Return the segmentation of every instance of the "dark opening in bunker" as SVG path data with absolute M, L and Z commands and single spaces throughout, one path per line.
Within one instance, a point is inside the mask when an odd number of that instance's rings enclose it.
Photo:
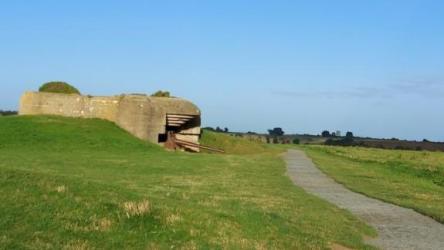
M 164 134 L 159 134 L 158 137 L 158 141 L 159 143 L 163 143 L 167 141 L 167 135 L 166 133 Z

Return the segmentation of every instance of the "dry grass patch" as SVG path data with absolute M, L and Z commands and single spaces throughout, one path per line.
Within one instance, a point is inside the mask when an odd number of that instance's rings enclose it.
M 102 218 L 98 220 L 95 220 L 93 224 L 93 229 L 96 231 L 107 231 L 111 228 L 112 224 L 112 221 L 110 219 L 106 218 Z
M 67 245 L 66 244 L 63 248 L 63 250 L 85 250 L 92 249 L 91 246 L 90 248 L 87 241 L 80 240 L 70 241 Z
M 255 249 L 258 250 L 264 250 L 268 249 L 267 246 L 266 242 L 257 242 L 255 245 Z
M 63 185 L 59 186 L 57 186 L 56 189 L 57 192 L 60 193 L 64 193 L 66 191 L 66 187 Z
M 198 248 L 197 244 L 193 241 L 188 241 L 190 242 L 186 242 L 182 247 L 179 248 L 182 250 L 197 250 Z
M 145 200 L 137 202 L 133 201 L 125 202 L 123 204 L 123 208 L 125 212 L 125 213 L 128 218 L 136 216 L 141 216 L 149 214 L 151 212 L 151 208 L 150 204 L 148 200 Z
M 178 214 L 171 214 L 166 217 L 166 223 L 169 225 L 173 225 L 178 222 L 182 220 L 182 217 Z
M 107 218 L 102 218 L 98 219 L 94 216 L 95 217 L 91 218 L 91 223 L 88 225 L 80 225 L 77 223 L 69 223 L 64 226 L 65 229 L 74 231 L 75 232 L 92 232 L 97 231 L 101 232 L 108 231 L 110 230 L 113 224 L 112 220 L 111 220 Z
M 160 250 L 161 248 L 158 244 L 154 242 L 150 242 L 146 247 L 145 249 L 148 250 Z

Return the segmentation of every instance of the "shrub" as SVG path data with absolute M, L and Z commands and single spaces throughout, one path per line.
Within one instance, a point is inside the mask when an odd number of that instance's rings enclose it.
M 294 144 L 300 144 L 300 139 L 298 138 L 294 138 L 292 142 Z
M 62 93 L 65 94 L 80 94 L 79 90 L 69 84 L 65 82 L 54 81 L 52 82 L 48 82 L 44 84 L 39 88 L 39 92 Z
M 151 96 L 156 97 L 171 97 L 170 94 L 170 92 L 168 91 L 162 91 L 160 90 L 158 91 L 151 95 Z
M 354 141 L 353 138 L 347 137 L 344 138 L 339 140 L 330 139 L 332 138 L 326 140 L 324 144 L 326 145 L 335 146 L 352 146 L 354 145 Z

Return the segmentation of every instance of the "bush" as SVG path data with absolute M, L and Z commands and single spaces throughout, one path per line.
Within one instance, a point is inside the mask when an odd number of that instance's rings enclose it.
M 171 97 L 170 94 L 170 92 L 168 91 L 162 91 L 160 90 L 158 91 L 151 95 L 151 96 L 156 97 Z
M 69 84 L 65 82 L 62 82 L 54 81 L 52 82 L 48 82 L 44 84 L 39 88 L 39 92 L 62 93 L 65 94 L 80 94 L 79 90 Z
M 274 144 L 278 144 L 279 142 L 277 137 L 273 137 L 272 140 L 273 145 Z
M 353 138 L 347 137 L 344 138 L 339 140 L 330 139 L 332 138 L 326 140 L 324 144 L 326 145 L 335 146 L 352 146 L 354 145 L 354 141 Z
M 300 139 L 298 138 L 294 138 L 292 142 L 294 144 L 300 144 Z

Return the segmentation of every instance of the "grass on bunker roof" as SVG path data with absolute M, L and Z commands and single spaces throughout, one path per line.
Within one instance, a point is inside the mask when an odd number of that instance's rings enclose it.
M 22 116 L 18 117 L 0 117 L 0 214 L 0 248 L 10 249 L 31 248 L 61 248 L 82 249 L 105 248 L 163 249 L 167 248 L 194 249 L 207 248 L 218 249 L 327 249 L 333 243 L 354 248 L 371 248 L 363 243 L 363 235 L 374 235 L 374 231 L 345 211 L 306 193 L 293 185 L 285 173 L 285 164 L 279 156 L 281 150 L 265 148 L 253 154 L 243 147 L 227 154 L 197 154 L 177 152 L 168 152 L 156 145 L 137 140 L 110 122 L 94 119 L 78 119 L 49 116 Z M 216 146 L 222 146 L 213 141 L 240 140 L 236 138 L 215 139 L 216 134 L 204 133 L 202 140 Z

